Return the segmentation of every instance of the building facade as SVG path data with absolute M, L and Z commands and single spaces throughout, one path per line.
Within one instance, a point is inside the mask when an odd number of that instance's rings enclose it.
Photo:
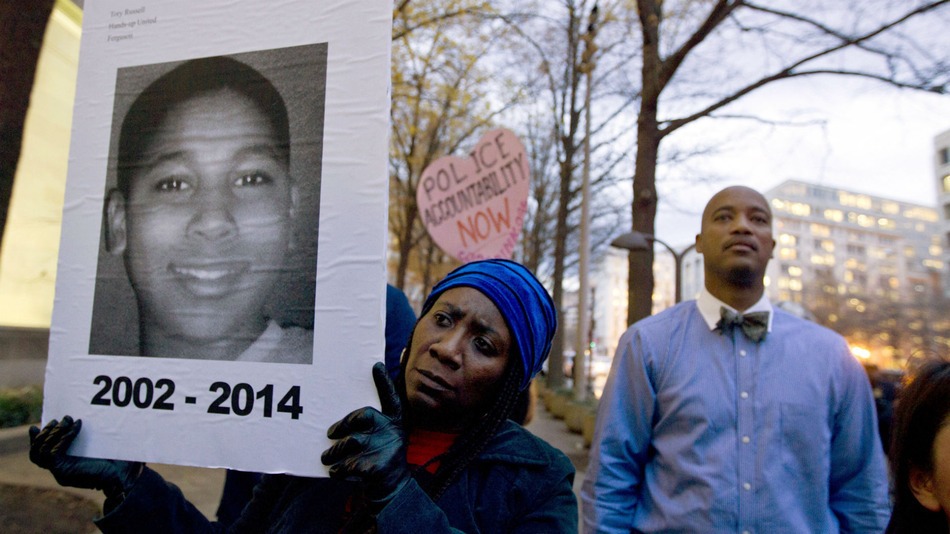
M 934 158 L 935 180 L 938 208 L 942 221 L 943 246 L 945 251 L 945 265 L 950 259 L 950 129 L 937 135 L 934 140 Z M 950 282 L 944 286 L 946 296 L 950 297 Z
M 612 356 L 615 352 L 620 336 L 627 330 L 628 284 L 628 251 L 611 247 L 593 269 L 592 286 L 593 297 L 592 308 L 592 339 L 597 353 Z M 669 252 L 658 246 L 654 253 L 654 262 L 653 266 L 654 284 L 652 310 L 655 314 L 673 305 L 675 292 L 674 260 Z M 683 299 L 694 298 L 690 294 L 683 292 Z
M 813 314 L 815 319 L 847 337 L 855 354 L 883 367 L 900 367 L 906 358 L 928 351 L 946 352 L 950 347 L 950 318 L 946 312 L 948 279 L 945 251 L 946 239 L 938 209 L 840 189 L 790 180 L 764 193 L 772 207 L 776 249 L 767 271 L 768 293 L 773 302 L 798 304 Z

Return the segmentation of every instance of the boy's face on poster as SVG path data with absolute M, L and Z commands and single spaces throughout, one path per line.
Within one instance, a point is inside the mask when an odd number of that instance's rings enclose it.
M 174 107 L 152 136 L 132 177 L 125 202 L 109 203 L 109 228 L 120 247 L 112 247 L 112 253 L 123 252 L 129 277 L 135 289 L 144 327 L 159 329 L 161 335 L 211 341 L 245 335 L 255 337 L 266 325 L 263 310 L 280 275 L 290 246 L 297 194 L 287 167 L 287 147 L 278 147 L 269 121 L 251 101 L 238 93 L 225 90 L 194 97 Z

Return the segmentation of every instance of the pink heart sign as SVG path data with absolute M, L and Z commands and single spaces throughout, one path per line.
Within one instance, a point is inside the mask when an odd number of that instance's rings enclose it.
M 463 262 L 492 258 L 510 258 L 520 235 L 527 208 L 530 173 L 524 146 L 512 132 L 506 129 L 496 129 L 485 133 L 467 159 L 454 156 L 445 156 L 433 162 L 424 170 L 417 189 L 417 202 L 424 225 L 432 238 L 445 252 Z

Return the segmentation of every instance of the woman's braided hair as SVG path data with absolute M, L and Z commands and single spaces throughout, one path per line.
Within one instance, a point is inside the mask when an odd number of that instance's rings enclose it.
M 521 373 L 522 373 L 516 357 L 511 357 L 501 381 L 501 386 L 494 402 L 483 416 L 471 427 L 459 437 L 441 461 L 439 467 L 430 483 L 424 485 L 424 489 L 433 501 L 437 500 L 481 452 L 502 426 L 519 400 Z

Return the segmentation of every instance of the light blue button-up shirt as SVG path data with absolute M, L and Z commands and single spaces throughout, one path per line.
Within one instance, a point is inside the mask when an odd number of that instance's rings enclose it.
M 832 533 L 837 532 L 883 532 L 889 517 L 888 482 L 870 385 L 864 371 L 841 337 L 828 329 L 774 309 L 767 337 L 758 344 L 749 341 L 738 328 L 723 336 L 715 328 L 721 303 L 705 291 L 698 301 L 685 302 L 631 326 L 620 341 L 598 411 L 598 421 L 582 491 L 584 532 L 630 532 L 631 527 L 646 532 Z M 745 312 L 772 309 L 766 298 Z

